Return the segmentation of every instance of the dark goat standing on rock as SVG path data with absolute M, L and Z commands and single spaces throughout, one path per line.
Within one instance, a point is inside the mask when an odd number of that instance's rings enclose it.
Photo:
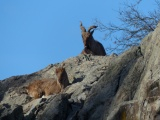
M 99 42 L 95 40 L 94 39 L 92 35 L 94 32 L 95 31 L 91 29 L 97 28 L 97 26 L 93 26 L 89 27 L 88 31 L 86 31 L 86 29 L 82 26 L 82 22 L 81 21 L 80 27 L 82 31 L 82 36 L 84 47 L 83 51 L 80 53 L 85 54 L 90 54 L 102 56 L 105 56 L 106 54 L 105 50 L 102 44 Z

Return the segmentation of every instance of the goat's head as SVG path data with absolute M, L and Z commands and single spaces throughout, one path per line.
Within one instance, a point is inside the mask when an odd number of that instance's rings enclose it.
M 81 21 L 80 26 L 82 33 L 83 42 L 85 47 L 87 47 L 87 42 L 89 39 L 93 39 L 92 34 L 94 33 L 94 29 L 98 27 L 96 26 L 90 26 L 87 32 L 84 26 L 83 28 L 82 22 Z
M 56 69 L 57 82 L 61 85 L 62 88 L 64 88 L 69 85 L 69 82 L 67 74 L 64 66 L 65 66 L 64 62 L 61 67 L 57 68 Z
M 56 75 L 59 82 L 63 82 L 61 80 L 63 75 L 65 71 L 64 64 L 60 67 L 58 68 L 56 68 Z

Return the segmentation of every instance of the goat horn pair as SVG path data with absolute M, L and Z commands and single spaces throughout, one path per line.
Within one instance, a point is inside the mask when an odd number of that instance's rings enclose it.
M 82 31 L 82 32 L 86 32 L 86 30 L 83 26 L 81 21 L 80 23 L 80 27 Z M 97 26 L 90 26 L 88 30 L 89 33 L 90 31 L 91 30 L 95 28 L 97 28 Z

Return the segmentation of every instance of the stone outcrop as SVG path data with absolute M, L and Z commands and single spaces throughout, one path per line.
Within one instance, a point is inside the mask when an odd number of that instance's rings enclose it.
M 22 106 L 18 105 L 14 105 L 10 106 L 9 104 L 3 104 L 1 105 L 0 106 L 0 116 L 1 120 L 23 120 L 24 118 Z
M 45 68 L 37 72 L 27 75 L 17 76 L 11 77 L 0 82 L 0 111 L 0 115 L 1 119 L 8 118 L 14 115 L 13 120 L 17 117 L 21 119 L 30 120 L 46 120 L 50 119 L 55 120 L 160 120 L 160 53 L 159 55 L 160 47 L 160 23 L 155 30 L 144 38 L 141 43 L 140 46 L 136 46 L 131 48 L 122 54 L 118 56 L 115 54 L 108 56 L 79 55 L 75 57 L 67 59 L 61 63 L 56 64 L 52 64 Z M 63 92 L 59 94 L 55 94 L 44 98 L 34 99 L 30 98 L 27 94 L 25 94 L 23 86 L 28 85 L 32 81 L 38 79 L 47 78 L 51 78 L 55 77 L 55 68 L 65 62 L 65 67 L 68 77 L 70 84 L 69 86 L 65 88 Z M 16 111 L 19 111 L 17 116 L 15 116 Z

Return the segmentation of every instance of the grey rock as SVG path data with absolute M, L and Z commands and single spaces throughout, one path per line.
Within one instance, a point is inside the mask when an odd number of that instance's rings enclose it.
M 23 120 L 24 118 L 22 106 L 16 105 L 11 106 L 7 104 L 0 104 L 0 119 L 3 120 Z
M 67 117 L 68 112 L 69 108 L 68 98 L 67 95 L 61 94 L 56 96 L 55 96 L 48 99 L 43 105 L 39 106 L 39 110 L 37 114 L 35 119 L 40 120 L 65 120 Z

